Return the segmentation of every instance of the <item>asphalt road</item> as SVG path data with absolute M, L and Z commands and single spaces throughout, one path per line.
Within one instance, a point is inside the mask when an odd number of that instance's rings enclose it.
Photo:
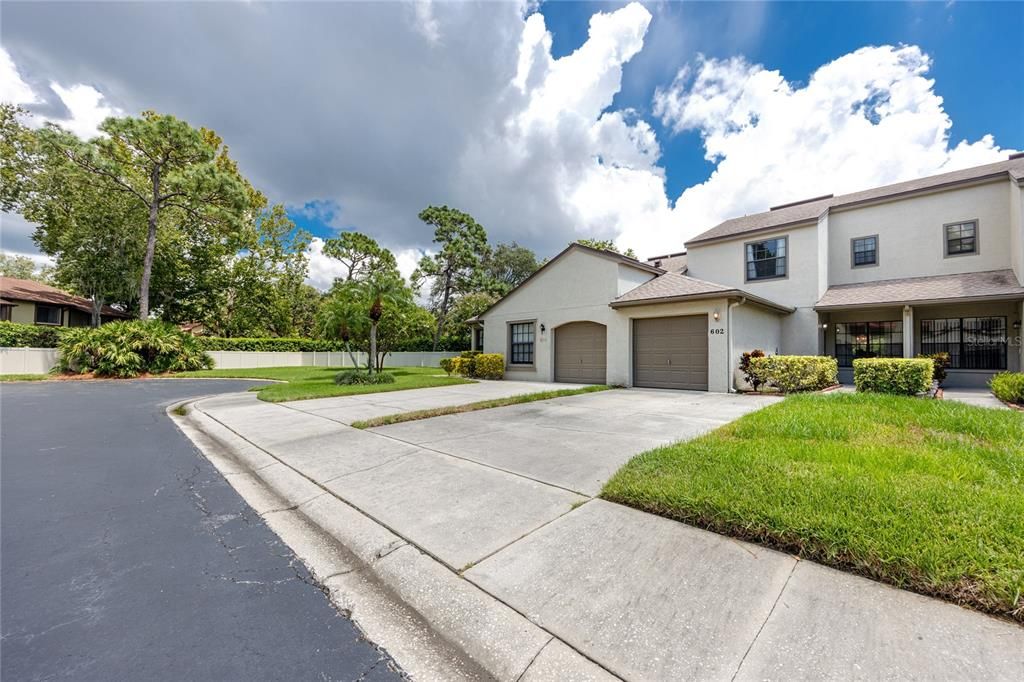
M 7 681 L 63 678 L 109 680 L 399 680 L 391 659 L 362 637 L 352 622 L 337 613 L 290 550 L 273 534 L 165 415 L 166 405 L 187 397 L 243 390 L 252 382 L 192 380 L 0 383 L 0 677 Z

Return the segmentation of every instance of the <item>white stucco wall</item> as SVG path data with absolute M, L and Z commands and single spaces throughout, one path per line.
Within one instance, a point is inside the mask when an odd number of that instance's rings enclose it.
M 1024 188 L 1011 179 L 1008 191 L 1009 195 L 1010 253 L 1011 266 L 1020 282 L 1024 283 Z
M 506 379 L 553 381 L 554 358 L 553 338 L 556 327 L 575 321 L 591 321 L 608 327 L 608 355 L 607 382 L 626 385 L 629 381 L 628 359 L 619 361 L 621 347 L 616 345 L 624 335 L 628 336 L 628 320 L 607 305 L 617 296 L 652 278 L 653 273 L 623 265 L 617 260 L 581 250 L 574 249 L 536 275 L 531 280 L 504 299 L 484 315 L 484 352 L 506 355 Z M 534 365 L 530 367 L 518 367 L 509 364 L 509 344 L 508 324 L 521 321 L 533 321 L 535 325 Z
M 832 285 L 869 281 L 1005 269 L 1012 266 L 1010 229 L 1011 211 L 1005 179 L 989 184 L 955 189 L 869 206 L 832 210 L 829 219 L 830 246 L 829 251 L 829 277 Z M 977 219 L 979 253 L 945 258 L 944 224 Z M 878 266 L 852 268 L 850 261 L 850 242 L 852 238 L 878 234 Z

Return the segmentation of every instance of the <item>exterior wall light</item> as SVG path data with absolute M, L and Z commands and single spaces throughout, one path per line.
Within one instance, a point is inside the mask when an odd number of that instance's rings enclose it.
M 542 333 L 546 331 L 546 328 L 544 324 L 542 322 L 540 325 L 540 330 Z
M 719 310 L 716 309 L 713 313 L 713 319 L 717 322 L 720 318 L 720 314 Z

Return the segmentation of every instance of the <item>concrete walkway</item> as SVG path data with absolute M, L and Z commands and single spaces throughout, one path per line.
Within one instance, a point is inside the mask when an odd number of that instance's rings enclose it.
M 520 388 L 510 382 L 490 387 L 484 384 L 282 404 L 262 403 L 251 394 L 214 397 L 196 403 L 206 428 L 245 453 L 228 478 L 241 492 L 259 482 L 275 491 L 287 506 L 325 528 L 364 561 L 369 570 L 493 676 L 502 679 L 612 679 L 943 678 L 1021 679 L 1024 675 L 1024 628 L 785 555 L 593 498 L 609 475 L 632 455 L 664 443 L 695 436 L 771 402 L 774 398 L 700 393 L 622 390 L 577 396 L 360 431 L 345 425 L 346 421 L 438 404 L 442 400 L 472 402 L 485 392 Z
M 981 407 L 986 407 L 996 409 L 1010 409 L 1001 401 L 994 396 L 989 389 L 981 388 L 949 388 L 943 390 L 943 399 L 956 401 Z

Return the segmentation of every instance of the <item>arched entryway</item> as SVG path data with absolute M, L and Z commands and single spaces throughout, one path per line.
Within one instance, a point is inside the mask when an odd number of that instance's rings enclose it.
M 554 378 L 556 382 L 592 384 L 606 384 L 607 344 L 607 330 L 605 326 L 594 322 L 580 321 L 559 326 L 554 332 Z

